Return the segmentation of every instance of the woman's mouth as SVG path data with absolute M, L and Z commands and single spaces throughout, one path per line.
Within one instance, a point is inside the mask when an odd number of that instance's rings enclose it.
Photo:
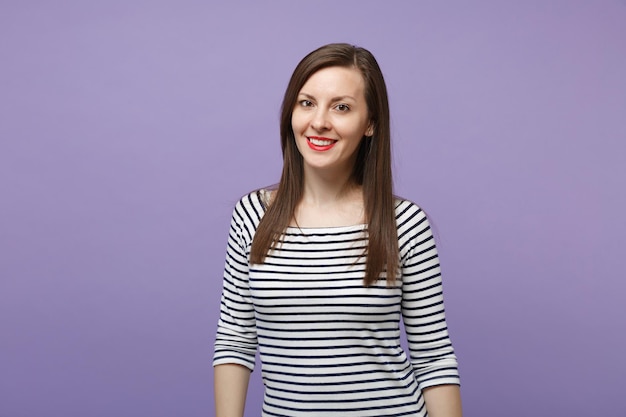
M 329 138 L 313 136 L 309 136 L 311 137 L 307 137 L 307 143 L 312 150 L 319 151 L 325 151 L 331 149 L 337 141 Z

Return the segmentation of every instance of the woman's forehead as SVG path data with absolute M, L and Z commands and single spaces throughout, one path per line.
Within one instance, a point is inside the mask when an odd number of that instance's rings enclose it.
M 301 88 L 300 93 L 310 95 L 321 94 L 341 97 L 342 96 L 350 96 L 356 99 L 363 95 L 365 82 L 360 71 L 352 67 L 347 67 L 334 66 L 321 69 L 312 74 L 307 80 Z

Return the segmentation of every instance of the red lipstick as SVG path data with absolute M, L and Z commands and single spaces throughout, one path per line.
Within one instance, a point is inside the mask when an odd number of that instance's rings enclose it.
M 314 136 L 311 136 L 307 137 L 307 143 L 310 148 L 316 151 L 326 151 L 330 149 L 334 146 L 337 141 L 329 138 L 323 137 Z M 331 143 L 323 145 L 313 143 L 312 140 L 319 141 L 323 141 L 327 142 L 330 141 Z

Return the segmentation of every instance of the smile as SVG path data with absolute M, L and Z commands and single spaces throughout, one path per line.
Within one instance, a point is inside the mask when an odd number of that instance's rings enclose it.
M 307 138 L 307 143 L 312 150 L 319 151 L 325 151 L 330 149 L 334 146 L 337 141 L 332 139 L 321 137 L 312 136 Z

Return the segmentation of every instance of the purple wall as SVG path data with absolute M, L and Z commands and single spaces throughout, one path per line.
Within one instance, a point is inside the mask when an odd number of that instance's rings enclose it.
M 461 365 L 464 405 L 466 416 L 626 416 L 623 390 L 626 371 L 626 220 L 626 1 L 331 2 L 273 1 L 269 5 L 186 1 L 128 1 L 2 2 L 0 17 L 0 417 L 79 416 L 212 416 L 212 346 L 218 310 L 226 235 L 232 206 L 248 190 L 275 182 L 279 174 L 278 115 L 281 97 L 293 67 L 310 49 L 335 40 L 364 45 L 376 55 L 387 78 L 391 98 L 397 193 L 419 202 L 430 214 L 437 228 L 443 265 L 449 322 Z M 262 391 L 259 372 L 255 372 L 246 416 L 258 417 Z

